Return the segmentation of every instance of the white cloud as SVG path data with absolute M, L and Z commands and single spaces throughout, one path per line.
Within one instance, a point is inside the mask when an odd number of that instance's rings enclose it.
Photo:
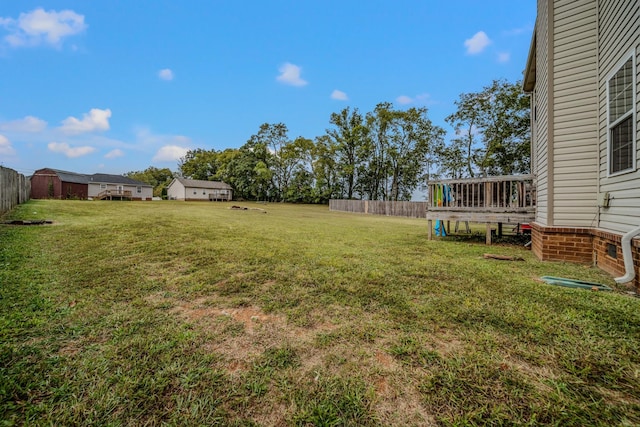
M 166 69 L 162 69 L 158 72 L 158 76 L 161 80 L 170 81 L 174 79 L 174 74 L 172 70 L 167 68 Z
M 348 100 L 348 97 L 346 93 L 342 91 L 335 89 L 331 94 L 331 99 L 338 100 Z
M 88 146 L 72 147 L 66 143 L 62 143 L 52 142 L 48 144 L 48 149 L 53 152 L 58 153 L 64 154 L 67 158 L 75 158 L 84 156 L 89 154 L 95 151 L 95 147 Z
M 510 58 L 510 53 L 506 52 L 502 52 L 498 54 L 497 59 L 499 63 L 505 63 L 509 62 Z
M 11 47 L 34 46 L 44 44 L 59 47 L 63 38 L 77 34 L 85 30 L 87 26 L 84 21 L 84 16 L 70 10 L 55 11 L 55 10 L 46 11 L 40 7 L 27 13 L 21 13 L 17 19 L 7 18 L 0 17 L 0 26 L 5 28 L 9 33 L 4 39 Z
M 107 153 L 104 157 L 108 159 L 113 159 L 124 156 L 124 152 L 122 150 L 118 149 L 114 149 Z
M 401 105 L 406 105 L 414 103 L 419 104 L 428 104 L 432 103 L 431 95 L 427 93 L 423 93 L 415 96 L 414 98 L 404 95 L 400 96 L 396 98 L 396 102 Z
M 91 109 L 89 113 L 84 113 L 82 120 L 80 120 L 74 117 L 69 117 L 62 121 L 62 126 L 58 129 L 67 134 L 75 134 L 98 131 L 104 131 L 109 130 L 110 126 L 109 123 L 109 119 L 111 116 L 111 110 Z
M 9 139 L 2 135 L 0 135 L 0 154 L 2 155 L 11 156 L 16 154 L 16 152 L 14 148 L 13 148 Z
M 467 49 L 467 53 L 472 55 L 481 53 L 491 42 L 491 41 L 487 35 L 484 31 L 478 31 L 472 38 L 465 40 L 464 44 Z
M 161 147 L 151 161 L 162 162 L 166 162 L 177 161 L 186 155 L 188 148 L 183 147 L 175 145 L 168 145 Z
M 396 100 L 399 104 L 404 105 L 410 104 L 414 101 L 413 100 L 412 98 L 408 96 L 403 95 L 398 97 L 397 96 Z
M 47 122 L 33 116 L 27 116 L 22 119 L 11 121 L 0 124 L 0 130 L 9 132 L 30 133 L 38 133 L 46 130 Z
M 289 63 L 284 63 L 279 69 L 281 74 L 277 76 L 277 80 L 282 83 L 289 85 L 296 86 L 305 86 L 308 82 L 301 78 L 301 72 L 302 68 L 296 65 Z

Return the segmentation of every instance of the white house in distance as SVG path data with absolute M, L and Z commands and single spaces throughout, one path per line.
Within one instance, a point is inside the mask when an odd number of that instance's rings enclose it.
M 232 187 L 224 182 L 216 181 L 194 180 L 178 177 L 173 179 L 167 188 L 167 196 L 169 200 L 202 201 L 228 201 L 232 200 Z
M 620 283 L 632 283 L 639 288 L 640 240 L 634 237 L 640 234 L 640 185 L 638 127 L 640 94 L 638 61 L 640 57 L 640 0 L 537 0 L 537 19 L 522 86 L 531 95 L 532 151 L 532 170 L 537 190 L 537 203 L 535 221 L 532 225 L 532 250 L 542 260 L 564 260 L 594 264 L 614 275 L 624 275 L 615 279 Z

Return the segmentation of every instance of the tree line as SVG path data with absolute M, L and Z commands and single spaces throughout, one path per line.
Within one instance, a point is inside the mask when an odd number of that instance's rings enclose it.
M 430 121 L 426 107 L 414 107 L 402 110 L 387 102 L 380 103 L 370 112 L 363 113 L 349 107 L 330 115 L 329 126 L 323 135 L 310 139 L 304 137 L 290 138 L 285 123 L 262 124 L 242 147 L 220 150 L 190 149 L 179 162 L 177 175 L 190 179 L 223 181 L 233 186 L 235 198 L 251 200 L 278 201 L 300 203 L 326 203 L 333 198 L 381 200 L 409 200 L 414 192 L 430 179 L 441 177 L 453 178 L 528 173 L 530 166 L 530 118 L 528 97 L 522 92 L 520 82 L 512 83 L 502 80 L 496 80 L 479 92 L 461 94 L 455 103 L 457 110 L 444 120 L 455 129 L 455 136 L 445 143 L 446 130 Z M 174 174 L 168 169 L 151 168 L 125 174 L 154 186 L 154 196 L 162 196 Z

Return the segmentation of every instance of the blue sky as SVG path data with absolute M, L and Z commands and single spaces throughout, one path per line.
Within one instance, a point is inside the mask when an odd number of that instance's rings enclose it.
M 384 1 L 282 0 L 260 1 L 152 0 L 33 1 L 3 1 L 0 7 L 0 164 L 28 175 L 39 168 L 50 167 L 84 173 L 123 173 L 153 166 L 177 170 L 178 160 L 189 148 L 220 149 L 241 147 L 262 123 L 286 123 L 291 140 L 299 136 L 314 138 L 325 133 L 331 113 L 350 107 L 368 113 L 380 102 L 390 101 L 398 108 L 427 106 L 431 120 L 452 133 L 444 118 L 455 111 L 454 102 L 462 92 L 477 92 L 494 79 L 519 80 L 522 76 L 535 20 L 535 0 Z

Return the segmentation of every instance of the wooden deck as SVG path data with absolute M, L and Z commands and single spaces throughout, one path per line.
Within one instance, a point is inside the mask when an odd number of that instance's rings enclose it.
M 132 200 L 132 191 L 128 190 L 120 190 L 114 189 L 116 190 L 107 190 L 100 192 L 96 197 L 95 195 L 94 200 Z
M 500 229 L 503 223 L 520 224 L 533 222 L 535 218 L 536 195 L 532 175 L 516 175 L 514 176 L 501 176 L 470 179 L 430 181 L 428 185 L 428 206 L 426 215 L 429 225 L 429 238 L 432 239 L 433 220 L 450 221 L 466 221 L 487 224 L 487 243 L 491 243 L 491 224 L 499 224 Z

